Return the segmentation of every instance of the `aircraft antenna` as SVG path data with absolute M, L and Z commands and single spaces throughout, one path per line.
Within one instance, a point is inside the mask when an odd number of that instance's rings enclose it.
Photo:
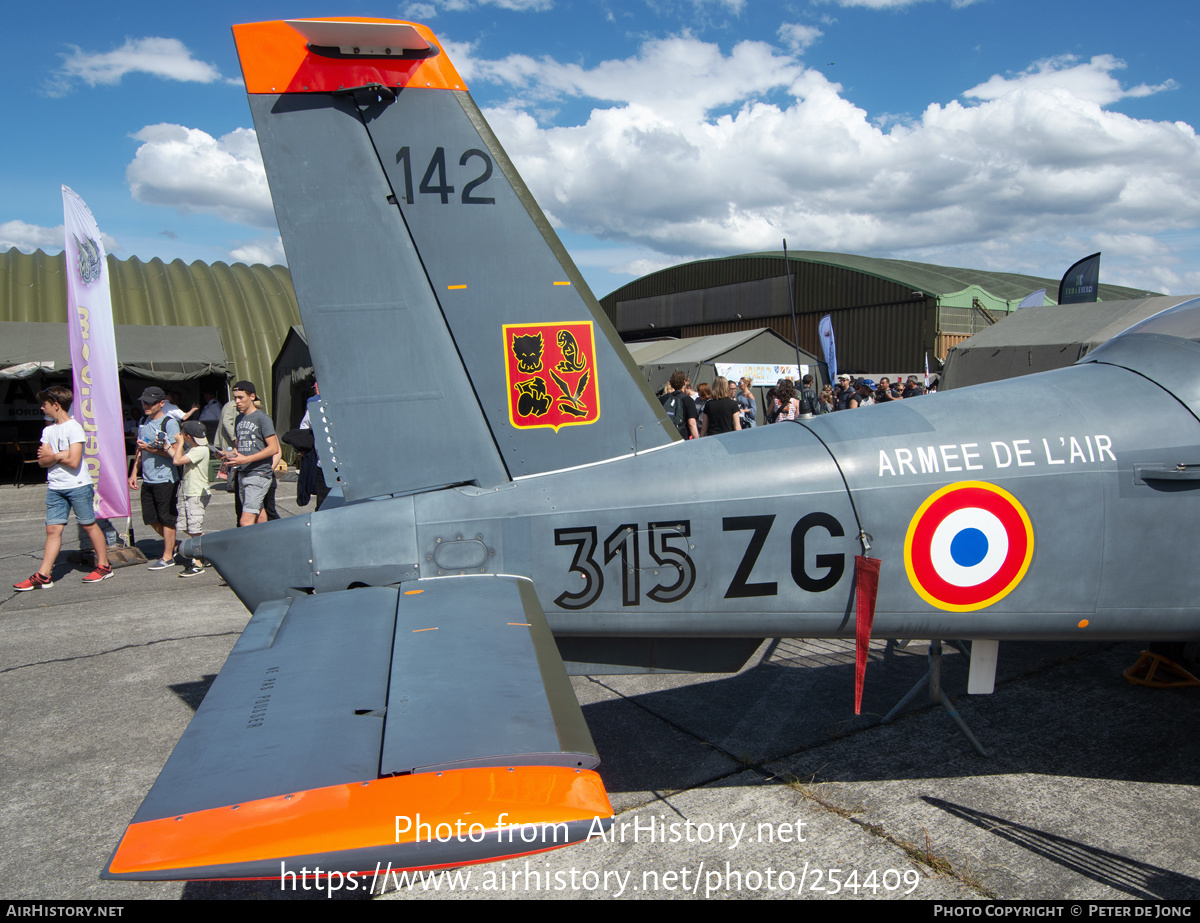
M 799 345 L 798 323 L 795 305 L 790 264 L 788 257 L 786 239 L 783 239 L 783 254 L 785 273 L 787 278 L 789 302 L 793 324 L 793 341 L 796 353 L 797 375 L 801 365 Z

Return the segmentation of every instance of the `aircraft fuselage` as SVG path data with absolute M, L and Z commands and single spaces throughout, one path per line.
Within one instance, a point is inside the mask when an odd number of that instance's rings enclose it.
M 853 584 L 860 529 L 869 535 L 870 555 L 883 560 L 874 634 L 891 637 L 1187 638 L 1200 633 L 1194 605 L 1200 581 L 1187 553 L 1197 492 L 1191 481 L 1151 482 L 1138 476 L 1143 469 L 1196 462 L 1197 421 L 1183 404 L 1160 386 L 1123 368 L 1093 362 L 1032 378 L 683 443 L 564 471 L 517 479 L 496 488 L 464 486 L 356 503 L 252 531 L 243 538 L 300 561 L 313 561 L 284 586 L 256 569 L 251 580 L 238 579 L 243 555 L 221 555 L 218 535 L 205 536 L 204 549 L 248 606 L 307 587 L 320 591 L 463 574 L 506 574 L 530 577 L 556 636 L 696 637 L 850 636 L 853 632 Z M 990 485 L 1013 499 L 1027 517 L 1032 550 L 1024 574 L 990 602 L 924 596 L 911 572 L 922 549 L 913 518 L 936 491 L 970 483 Z M 289 540 L 271 531 L 290 532 L 310 550 L 284 550 Z

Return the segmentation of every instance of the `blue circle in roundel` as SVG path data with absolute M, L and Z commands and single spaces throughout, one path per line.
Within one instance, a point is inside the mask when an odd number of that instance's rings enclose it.
M 988 541 L 983 532 L 974 528 L 965 528 L 955 535 L 950 544 L 950 553 L 954 562 L 962 567 L 971 567 L 982 561 L 988 552 Z

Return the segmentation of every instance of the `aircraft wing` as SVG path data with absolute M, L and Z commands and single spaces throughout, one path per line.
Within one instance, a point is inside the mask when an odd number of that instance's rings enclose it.
M 103 877 L 149 880 L 275 877 L 305 867 L 349 874 L 391 863 L 393 868 L 434 868 L 534 852 L 585 839 L 597 822 L 604 826 L 613 813 L 595 767 L 600 762 L 531 583 L 519 577 L 457 576 L 261 603 L 122 839 Z

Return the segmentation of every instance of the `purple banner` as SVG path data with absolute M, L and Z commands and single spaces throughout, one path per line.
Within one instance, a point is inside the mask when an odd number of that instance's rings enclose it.
M 69 344 L 73 374 L 73 393 L 72 415 L 85 431 L 84 460 L 96 491 L 96 509 L 99 516 L 107 518 L 130 516 L 130 502 L 125 466 L 126 458 L 107 261 L 100 233 L 91 212 L 79 196 L 64 185 L 62 189 L 64 209 Z
M 827 365 L 830 384 L 836 382 L 837 376 L 837 366 L 836 347 L 831 315 L 827 314 L 819 320 L 819 332 L 823 353 Z

